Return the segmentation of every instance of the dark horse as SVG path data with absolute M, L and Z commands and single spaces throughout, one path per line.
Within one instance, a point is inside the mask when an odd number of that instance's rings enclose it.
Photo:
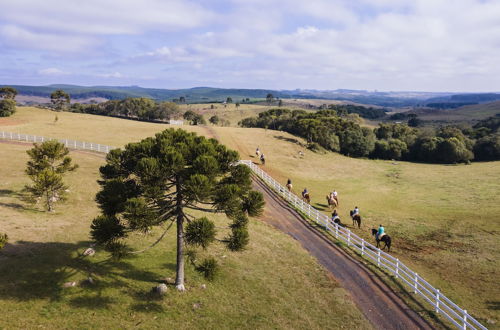
M 379 240 L 377 237 L 378 230 L 373 228 L 371 231 L 372 235 L 375 236 L 377 244 L 377 248 L 379 247 L 379 243 L 383 241 L 385 245 L 384 246 L 382 249 L 388 248 L 388 251 L 390 251 L 391 244 L 391 240 L 390 236 L 386 234 Z
M 356 214 L 353 216 L 354 211 L 352 209 L 350 212 L 350 215 L 353 221 L 353 226 L 355 226 L 355 222 L 357 222 L 358 226 L 359 229 L 361 225 L 361 216 L 358 214 Z

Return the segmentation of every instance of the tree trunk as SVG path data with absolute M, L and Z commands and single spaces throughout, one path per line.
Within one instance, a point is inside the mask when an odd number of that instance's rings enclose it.
M 177 182 L 176 186 L 177 194 L 177 203 L 176 207 L 177 219 L 177 250 L 176 273 L 176 280 L 175 284 L 178 291 L 185 291 L 184 282 L 184 256 L 183 251 L 184 247 L 183 224 L 184 221 L 182 203 L 182 192 L 180 180 L 180 177 L 177 177 Z
M 46 199 L 47 209 L 50 213 L 52 210 L 52 208 L 51 197 L 48 191 L 46 193 Z

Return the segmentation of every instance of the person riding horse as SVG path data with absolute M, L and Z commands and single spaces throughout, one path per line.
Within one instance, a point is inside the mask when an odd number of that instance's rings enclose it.
M 256 156 L 259 157 L 260 155 L 260 150 L 258 146 L 256 149 Z
M 384 231 L 386 230 L 384 228 L 381 223 L 380 225 L 377 232 L 376 237 L 377 240 L 381 240 L 384 235 L 386 235 Z
M 307 189 L 308 188 L 304 188 L 304 190 L 302 192 L 302 196 L 303 200 L 307 201 L 308 203 L 310 202 L 310 198 L 309 193 Z
M 334 210 L 333 214 L 332 212 L 332 219 L 331 217 L 332 222 L 337 224 L 341 225 L 340 217 L 338 215 L 337 210 Z
M 337 206 L 339 203 L 338 198 L 338 194 L 335 189 L 334 189 L 332 193 L 331 194 L 331 198 L 335 199 L 335 201 L 337 202 Z
M 263 153 L 262 153 L 260 157 L 260 160 L 263 165 L 265 165 L 265 157 Z
M 352 209 L 350 212 L 350 215 L 353 221 L 353 225 L 354 225 L 356 221 L 359 229 L 361 226 L 361 217 L 359 213 L 359 209 L 356 205 L 353 211 Z
M 293 188 L 291 179 L 288 179 L 287 182 L 286 186 L 289 191 L 293 190 L 291 189 Z

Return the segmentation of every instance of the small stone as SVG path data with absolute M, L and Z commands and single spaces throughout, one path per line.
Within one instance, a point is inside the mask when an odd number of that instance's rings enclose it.
M 160 279 L 160 282 L 164 282 L 163 283 L 172 285 L 175 284 L 175 279 L 168 277 Z
M 65 288 L 72 287 L 76 286 L 76 282 L 74 281 L 70 282 L 67 282 L 63 284 L 64 289 Z
M 206 289 L 207 288 L 206 284 L 203 284 L 199 287 L 202 289 Z
M 83 253 L 84 256 L 93 256 L 95 254 L 95 250 L 92 248 L 87 248 Z
M 152 292 L 159 294 L 161 296 L 165 295 L 168 289 L 167 285 L 164 283 L 162 283 L 158 285 L 157 286 L 152 288 Z
M 492 325 L 496 323 L 495 320 L 489 319 L 487 319 L 487 323 L 489 324 L 493 324 Z
M 82 281 L 81 285 L 82 283 L 82 285 L 91 286 L 95 284 L 95 282 L 93 278 L 89 276 L 86 280 Z
M 193 305 L 193 309 L 197 309 L 201 308 L 201 303 L 194 303 Z

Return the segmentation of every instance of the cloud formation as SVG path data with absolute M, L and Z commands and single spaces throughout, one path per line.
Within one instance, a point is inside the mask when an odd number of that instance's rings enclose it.
M 313 1 L 291 0 L 256 0 L 170 1 L 150 0 L 140 1 L 90 0 L 77 5 L 51 0 L 45 1 L 19 0 L 5 5 L 0 15 L 0 45 L 6 50 L 0 57 L 1 63 L 13 63 L 15 59 L 23 58 L 35 73 L 56 67 L 63 72 L 74 72 L 66 76 L 68 83 L 101 84 L 101 79 L 109 78 L 116 82 L 173 88 L 207 85 L 226 87 L 271 88 L 309 88 L 326 89 L 345 88 L 391 90 L 476 91 L 500 91 L 500 19 L 500 2 L 491 0 L 457 0 L 452 2 L 441 0 L 317 0 Z

